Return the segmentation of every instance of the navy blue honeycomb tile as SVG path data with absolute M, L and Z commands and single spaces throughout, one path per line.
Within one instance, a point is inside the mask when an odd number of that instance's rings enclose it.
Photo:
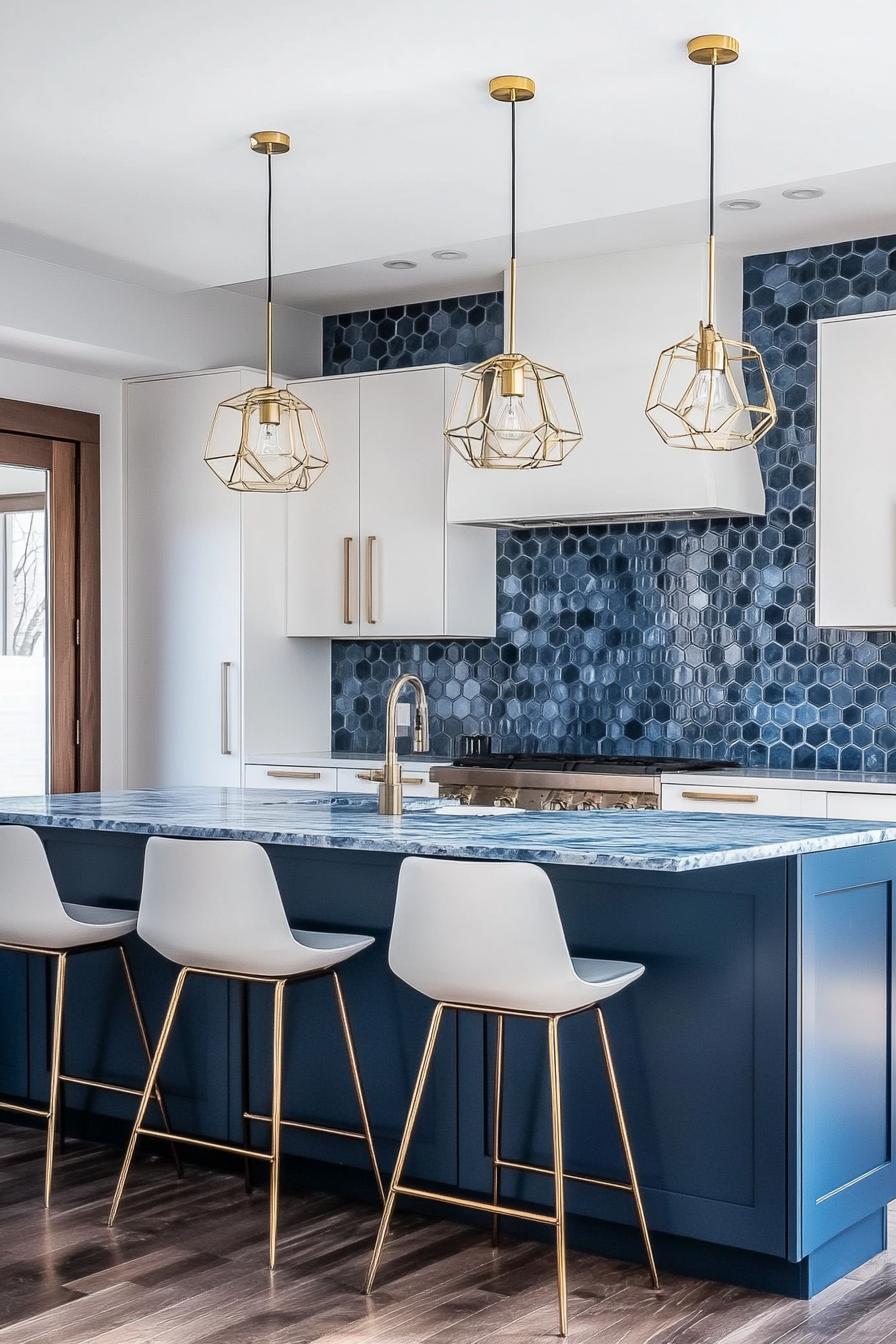
M 461 364 L 476 363 L 501 352 L 503 345 L 503 296 L 499 291 L 423 303 L 418 302 L 359 312 L 328 316 L 323 319 L 323 374 L 330 375 L 399 368 L 442 362 Z
M 744 267 L 744 333 L 762 348 L 780 409 L 779 423 L 759 446 L 768 510 L 764 518 L 508 531 L 498 533 L 496 640 L 333 644 L 333 743 L 336 750 L 381 751 L 387 687 L 400 671 L 418 671 L 430 691 L 433 750 L 450 753 L 460 733 L 492 732 L 497 749 L 575 751 L 724 758 L 757 766 L 896 770 L 896 640 L 889 634 L 818 630 L 814 625 L 815 322 L 821 317 L 896 308 L 896 235 L 747 258 Z M 406 356 L 463 362 L 493 354 L 500 348 L 501 295 L 482 295 L 325 319 L 325 370 L 335 372 L 396 357 L 374 345 L 383 322 L 394 324 Z M 396 328 L 405 316 L 422 342 L 419 351 Z

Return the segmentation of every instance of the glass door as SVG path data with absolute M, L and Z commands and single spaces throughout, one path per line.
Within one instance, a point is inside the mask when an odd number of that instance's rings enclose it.
M 47 471 L 37 468 L 0 464 L 0 795 L 42 793 L 47 790 L 49 771 L 48 732 L 49 712 L 48 619 Z

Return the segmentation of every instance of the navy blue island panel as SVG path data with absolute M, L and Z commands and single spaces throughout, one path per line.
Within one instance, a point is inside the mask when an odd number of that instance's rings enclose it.
M 662 1267 L 807 1297 L 885 1247 L 885 1204 L 896 1195 L 893 1155 L 893 883 L 896 876 L 896 828 L 870 823 L 663 813 L 513 814 L 483 816 L 417 799 L 402 818 L 380 818 L 367 798 L 206 789 L 0 801 L 0 822 L 36 825 L 65 900 L 138 903 L 146 838 L 151 834 L 254 839 L 270 853 L 291 922 L 308 928 L 362 930 L 377 938 L 374 947 L 345 966 L 344 979 L 381 1162 L 387 1171 L 393 1161 L 432 1005 L 389 974 L 387 951 L 399 865 L 405 853 L 538 861 L 550 873 L 573 954 L 644 961 L 646 975 L 606 1006 L 648 1213 Z M 480 1015 L 465 1012 L 444 1031 L 410 1164 L 415 1178 L 490 1194 L 492 1026 Z M 200 978 L 190 987 L 163 1074 L 174 1125 L 198 1134 L 240 1141 L 240 990 Z M 288 997 L 286 1116 L 352 1128 L 356 1123 L 353 1094 L 338 1041 L 338 1020 L 325 983 L 293 986 Z M 66 1071 L 101 1073 L 138 1085 L 145 1070 L 110 953 L 73 963 Z M 561 1024 L 566 1164 L 580 1174 L 625 1178 L 592 1017 L 583 1014 Z M 4 953 L 0 997 L 6 1030 L 0 1038 L 0 1089 L 9 1096 L 45 1097 L 48 987 L 42 959 Z M 515 1019 L 507 1025 L 506 1155 L 536 1165 L 551 1163 L 545 1027 Z M 641 1258 L 629 1199 L 613 1190 L 569 1183 L 570 1241 L 615 1256 Z M 374 1197 L 363 1148 L 337 1138 L 287 1129 L 283 1138 L 297 1176 Z M 133 1105 L 131 1098 L 66 1090 L 70 1128 L 121 1139 Z M 268 1105 L 271 997 L 266 986 L 252 986 L 248 1004 L 252 1108 Z M 156 1031 L 176 969 L 133 940 L 139 987 Z M 508 1170 L 504 1196 L 550 1206 L 551 1182 Z

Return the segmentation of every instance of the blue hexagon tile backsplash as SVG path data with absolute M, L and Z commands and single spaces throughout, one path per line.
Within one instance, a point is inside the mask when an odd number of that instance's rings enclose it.
M 491 732 L 496 750 L 551 750 L 727 758 L 738 763 L 784 767 L 896 770 L 896 639 L 889 634 L 819 630 L 813 625 L 816 319 L 896 307 L 896 235 L 747 258 L 744 268 L 744 332 L 763 352 L 779 406 L 779 423 L 759 447 L 769 510 L 764 518 L 508 531 L 498 533 L 498 635 L 490 641 L 333 642 L 333 745 L 336 750 L 381 751 L 387 687 L 399 671 L 417 671 L 429 689 L 433 751 L 449 754 L 461 733 Z M 500 295 L 491 294 L 330 318 L 324 323 L 325 372 L 483 359 L 501 349 Z

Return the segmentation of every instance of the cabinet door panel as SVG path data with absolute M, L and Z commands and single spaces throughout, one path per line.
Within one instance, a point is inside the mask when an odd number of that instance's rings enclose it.
M 297 636 L 345 637 L 359 630 L 359 567 L 358 544 L 359 512 L 359 379 L 337 378 L 290 385 L 292 390 L 310 404 L 317 414 L 330 460 L 327 468 L 307 493 L 290 496 L 288 503 L 287 584 L 287 634 Z
M 889 378 L 896 352 L 896 315 L 889 313 L 835 319 L 818 323 L 817 515 L 816 519 L 817 579 L 815 622 L 818 626 L 869 630 L 896 627 L 896 550 L 893 546 L 896 493 L 887 449 L 892 437 L 892 399 Z
M 219 482 L 203 461 L 204 446 L 217 402 L 240 391 L 240 373 L 226 372 L 131 383 L 127 388 L 127 595 L 129 616 L 127 638 L 127 782 L 130 787 L 194 785 L 240 785 L 240 498 Z M 222 698 L 227 697 L 229 744 L 223 743 Z
M 372 637 L 440 635 L 445 629 L 445 521 L 444 370 L 416 370 L 360 379 L 361 456 L 362 634 Z

